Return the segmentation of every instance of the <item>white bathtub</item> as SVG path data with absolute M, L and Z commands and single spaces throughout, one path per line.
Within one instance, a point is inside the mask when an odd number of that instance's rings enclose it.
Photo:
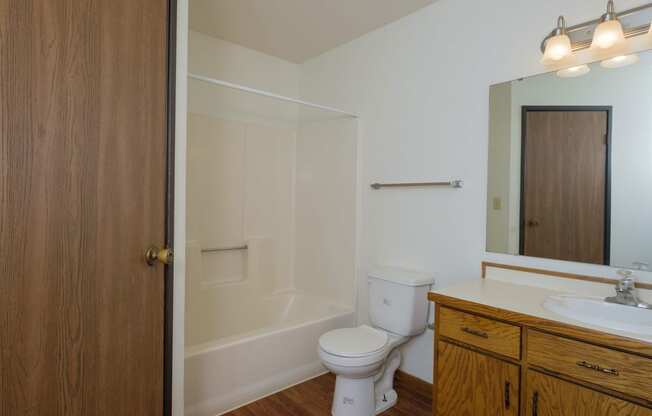
M 236 286 L 219 292 L 211 301 L 199 306 L 202 316 L 191 317 L 192 326 L 188 329 L 185 365 L 185 416 L 211 416 L 218 415 L 324 372 L 317 353 L 317 342 L 320 335 L 332 329 L 355 325 L 354 309 L 341 306 L 322 298 L 293 292 L 271 295 L 253 295 L 249 289 L 242 288 L 249 293 L 239 294 Z

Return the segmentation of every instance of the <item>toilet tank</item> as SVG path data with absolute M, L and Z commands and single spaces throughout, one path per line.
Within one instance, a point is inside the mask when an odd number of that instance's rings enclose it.
M 368 274 L 369 302 L 369 315 L 372 325 L 398 335 L 405 336 L 411 336 L 419 334 L 426 330 L 428 315 L 428 305 L 427 294 L 434 281 L 434 275 L 427 273 L 414 271 L 393 267 L 381 267 L 372 269 Z

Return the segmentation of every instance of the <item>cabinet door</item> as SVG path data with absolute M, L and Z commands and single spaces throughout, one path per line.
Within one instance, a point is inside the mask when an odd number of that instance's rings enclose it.
M 517 416 L 519 412 L 519 367 L 510 363 L 445 342 L 441 341 L 438 344 L 437 371 L 436 416 Z
M 652 416 L 652 410 L 637 405 L 593 390 L 534 371 L 530 370 L 527 377 L 527 387 L 528 395 L 523 399 L 527 401 L 527 416 Z

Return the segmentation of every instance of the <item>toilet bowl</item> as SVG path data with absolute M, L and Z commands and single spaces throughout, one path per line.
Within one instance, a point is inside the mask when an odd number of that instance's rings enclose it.
M 318 351 L 324 366 L 336 375 L 336 384 L 333 399 L 332 416 L 372 416 L 388 409 L 396 403 L 398 398 L 393 386 L 394 373 L 400 365 L 402 355 L 397 347 L 426 330 L 428 310 L 427 293 L 434 280 L 433 275 L 392 267 L 375 268 L 368 273 L 369 295 L 369 315 L 372 326 L 362 325 L 356 328 L 335 329 L 320 336 Z
M 400 364 L 400 352 L 395 348 L 406 342 L 407 338 L 365 325 L 355 328 L 348 328 L 331 331 L 323 335 L 319 341 L 319 355 L 325 367 L 336 375 L 336 384 L 333 399 L 332 415 L 337 416 L 368 416 L 377 414 L 391 407 L 396 403 L 397 395 L 393 388 L 394 373 Z

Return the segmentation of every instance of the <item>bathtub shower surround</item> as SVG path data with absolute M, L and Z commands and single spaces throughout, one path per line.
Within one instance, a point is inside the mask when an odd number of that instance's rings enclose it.
M 224 72 L 203 61 L 190 71 L 201 71 L 202 77 L 189 78 L 187 221 L 186 327 L 185 414 L 191 416 L 214 416 L 324 372 L 315 346 L 320 335 L 332 329 L 355 324 L 357 145 L 357 121 L 355 116 L 308 105 L 273 94 L 231 84 L 210 81 Z M 190 55 L 220 51 L 206 49 L 212 42 L 201 36 L 201 42 L 191 42 Z
M 354 315 L 352 308 L 337 305 L 324 298 L 296 293 L 254 297 L 249 292 L 238 296 L 231 296 L 232 301 L 225 306 L 216 302 L 212 313 L 201 339 L 195 339 L 196 345 L 187 347 L 186 362 L 185 396 L 187 416 L 211 416 L 224 412 L 325 372 L 319 360 L 315 343 L 321 334 L 330 330 L 353 325 Z
M 188 119 L 189 126 L 188 167 L 188 221 L 187 239 L 200 251 L 202 272 L 201 282 L 196 282 L 191 274 L 191 284 L 209 285 L 244 281 L 251 262 L 262 262 L 267 281 L 276 289 L 287 289 L 290 285 L 293 218 L 293 192 L 294 150 L 296 146 L 296 134 L 294 128 L 283 126 L 260 126 L 253 123 L 222 119 L 208 115 L 190 113 Z

